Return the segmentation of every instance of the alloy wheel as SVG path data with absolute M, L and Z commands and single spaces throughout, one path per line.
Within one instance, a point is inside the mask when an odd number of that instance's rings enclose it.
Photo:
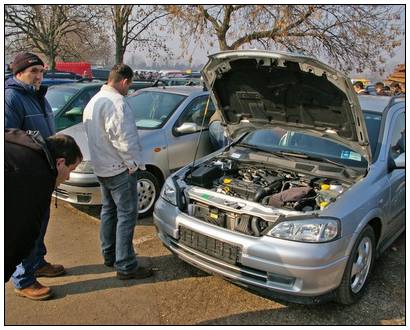
M 372 241 L 368 236 L 364 236 L 361 241 L 357 248 L 355 258 L 352 266 L 351 273 L 351 289 L 353 293 L 358 293 L 362 288 L 365 282 L 369 272 L 371 264 L 372 258 Z
M 151 181 L 143 178 L 138 180 L 137 184 L 138 202 L 138 214 L 142 214 L 148 211 L 152 206 L 155 201 L 156 193 L 156 189 L 154 183 Z

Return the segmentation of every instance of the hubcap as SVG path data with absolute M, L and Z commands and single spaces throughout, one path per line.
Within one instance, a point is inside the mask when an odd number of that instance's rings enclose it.
M 358 293 L 362 288 L 365 282 L 369 272 L 372 258 L 372 246 L 371 241 L 369 237 L 364 237 L 361 241 L 357 248 L 354 261 L 352 266 L 351 275 L 351 289 L 353 293 Z
M 155 185 L 150 180 L 144 179 L 139 179 L 137 183 L 138 201 L 138 212 L 141 214 L 147 212 L 151 207 L 155 201 L 156 192 Z

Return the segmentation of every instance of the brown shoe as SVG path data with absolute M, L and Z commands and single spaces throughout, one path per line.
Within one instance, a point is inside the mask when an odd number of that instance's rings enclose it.
M 150 268 L 143 267 L 141 266 L 142 267 L 137 267 L 136 269 L 129 273 L 127 273 L 117 272 L 117 278 L 121 280 L 137 279 L 141 279 L 149 277 L 153 275 L 152 269 Z
M 35 271 L 34 276 L 37 277 L 56 277 L 65 274 L 65 270 L 63 266 L 58 264 L 53 264 L 47 263 L 47 264 L 42 267 L 41 267 Z
M 14 289 L 15 293 L 19 296 L 25 297 L 34 300 L 45 300 L 51 297 L 52 296 L 52 292 L 50 288 L 45 286 L 44 286 L 37 281 L 28 287 L 21 289 Z

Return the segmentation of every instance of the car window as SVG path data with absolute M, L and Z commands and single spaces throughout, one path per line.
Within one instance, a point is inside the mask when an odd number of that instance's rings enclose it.
M 364 112 L 364 117 L 368 134 L 372 155 L 375 156 L 378 144 L 378 138 L 381 124 L 382 116 L 379 114 Z
M 391 143 L 390 144 L 390 154 L 394 160 L 396 158 L 405 151 L 405 117 L 404 113 L 400 113 L 396 118 L 395 122 L 393 123 Z
M 85 107 L 93 96 L 98 92 L 98 89 L 90 89 L 92 90 L 87 90 L 82 93 L 74 100 L 73 101 L 71 108 L 75 108 L 73 107 L 79 108 L 83 111 Z
M 135 95 L 127 97 L 127 101 L 134 113 L 136 118 L 136 123 L 139 128 L 157 128 L 162 126 L 186 97 L 185 95 L 175 94 L 166 92 L 146 91 Z
M 215 107 L 211 99 L 209 102 L 207 113 L 205 119 L 204 118 L 205 111 L 208 100 L 208 96 L 204 95 L 196 98 L 190 103 L 184 111 L 181 116 L 178 120 L 176 126 L 179 126 L 186 122 L 193 123 L 197 124 L 200 129 L 203 122 L 204 124 L 204 128 L 207 128 L 209 123 L 210 117 L 215 113 Z
M 78 91 L 78 89 L 74 88 L 49 88 L 45 96 L 51 107 L 53 112 L 57 112 L 63 108 L 71 99 Z
M 360 154 L 341 144 L 322 138 L 299 132 L 284 129 L 282 128 L 276 127 L 274 128 L 256 130 L 248 134 L 241 142 L 250 145 L 267 150 L 303 153 L 313 156 L 328 158 L 348 166 L 357 167 L 367 167 L 367 162 Z

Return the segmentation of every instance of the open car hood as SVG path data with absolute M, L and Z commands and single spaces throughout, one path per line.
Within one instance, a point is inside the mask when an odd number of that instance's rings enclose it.
M 361 154 L 371 164 L 371 153 L 364 118 L 357 97 L 349 78 L 340 72 L 317 60 L 309 57 L 278 52 L 250 50 L 227 51 L 210 55 L 208 62 L 202 70 L 202 76 L 207 87 L 211 92 L 211 96 L 226 125 L 230 136 L 234 138 L 246 131 L 273 126 L 302 131 L 340 143 Z

